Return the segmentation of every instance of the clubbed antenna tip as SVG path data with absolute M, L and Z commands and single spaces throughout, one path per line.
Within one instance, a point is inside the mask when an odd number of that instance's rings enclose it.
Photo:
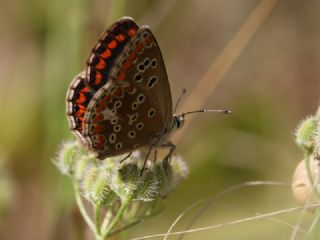
M 230 110 L 222 110 L 208 109 L 204 109 L 203 112 L 210 112 L 210 113 L 214 112 L 218 112 L 226 114 L 230 114 L 233 112 Z

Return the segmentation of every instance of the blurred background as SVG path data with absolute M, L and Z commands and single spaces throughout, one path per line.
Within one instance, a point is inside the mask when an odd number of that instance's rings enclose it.
M 190 123 L 176 138 L 177 150 L 189 164 L 190 176 L 167 200 L 167 207 L 161 214 L 129 230 L 124 239 L 166 232 L 177 216 L 189 206 L 199 200 L 212 197 L 232 186 L 249 181 L 281 181 L 289 186 L 261 186 L 237 189 L 216 200 L 195 223 L 193 227 L 212 225 L 298 205 L 293 199 L 289 185 L 294 168 L 302 158 L 302 153 L 294 143 L 294 131 L 297 124 L 308 115 L 315 113 L 319 103 L 320 83 L 320 13 L 320 1 L 278 0 L 227 0 L 136 0 L 132 1 L 82 0 L 34 0 L 24 1 L 14 0 L 0 2 L 0 206 L 0 239 L 19 240 L 79 239 L 76 233 L 84 229 L 76 208 L 70 179 L 61 175 L 52 162 L 59 144 L 65 140 L 72 139 L 65 113 L 65 95 L 72 78 L 84 68 L 89 51 L 99 36 L 112 22 L 125 15 L 131 16 L 141 25 L 149 25 L 157 37 L 167 67 L 174 104 L 184 88 L 188 91 L 178 112 L 207 108 L 223 108 L 233 110 L 233 115 L 203 114 L 189 116 L 186 121 Z M 295 212 L 272 219 L 260 220 L 186 235 L 183 239 L 290 239 L 293 229 L 301 217 L 301 213 Z M 225 58 L 222 65 L 217 64 L 232 41 L 242 41 L 236 34 L 244 29 L 253 13 L 258 17 L 251 22 L 258 25 L 245 33 L 249 40 L 232 50 L 231 54 L 238 52 L 234 58 Z M 183 230 L 201 209 L 201 204 L 185 216 L 174 230 Z M 307 213 L 302 215 L 302 227 L 308 228 L 314 215 Z M 201 83 L 204 91 L 212 88 L 207 98 L 194 91 Z M 218 76 L 214 74 L 227 65 L 225 71 Z M 296 239 L 302 239 L 303 234 L 299 233 Z

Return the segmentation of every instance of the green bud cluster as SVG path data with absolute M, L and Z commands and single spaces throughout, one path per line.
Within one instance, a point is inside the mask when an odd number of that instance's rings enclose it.
M 301 147 L 303 151 L 304 151 L 309 154 L 313 153 L 313 152 L 318 150 L 320 144 L 319 139 L 320 141 L 320 131 L 319 127 L 320 127 L 319 121 L 319 117 L 315 116 L 310 116 L 301 122 L 298 126 L 295 134 L 296 138 L 296 141 L 297 145 Z
M 145 160 L 140 154 L 134 154 L 122 163 L 116 158 L 109 158 L 102 161 L 97 159 L 92 153 L 88 153 L 76 142 L 65 142 L 60 150 L 54 162 L 62 173 L 70 177 L 77 182 L 84 197 L 95 204 L 106 204 L 113 200 L 120 199 L 118 200 L 126 199 L 130 194 L 132 201 L 152 201 L 168 195 L 182 180 L 188 176 L 188 168 L 185 162 L 179 157 L 173 156 L 171 162 L 168 166 L 164 167 L 161 161 L 156 161 L 158 162 L 147 167 L 142 173 L 140 164 Z

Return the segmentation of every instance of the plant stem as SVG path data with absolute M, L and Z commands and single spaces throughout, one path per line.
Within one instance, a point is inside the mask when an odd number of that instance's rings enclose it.
M 94 217 L 95 231 L 97 235 L 100 235 L 101 234 L 100 215 L 100 210 L 101 208 L 99 204 L 94 204 Z
M 320 224 L 320 212 L 318 207 L 315 215 L 316 216 L 312 223 L 306 236 L 305 239 L 312 240 L 316 240 L 317 238 L 317 234 Z
M 126 199 L 123 200 L 119 209 L 116 215 L 105 231 L 104 232 L 102 228 L 103 233 L 102 236 L 109 236 L 109 235 L 114 228 L 118 223 L 123 215 L 127 207 L 131 201 L 133 196 L 132 195 L 128 195 Z
M 87 212 L 83 204 L 83 202 L 80 195 L 79 190 L 76 183 L 74 181 L 73 183 L 74 189 L 76 201 L 81 214 L 83 217 L 85 221 L 89 227 L 94 233 L 95 231 L 95 225 L 92 221 Z

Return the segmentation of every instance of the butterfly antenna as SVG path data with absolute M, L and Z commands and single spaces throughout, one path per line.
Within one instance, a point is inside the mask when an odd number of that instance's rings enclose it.
M 200 110 L 192 111 L 180 114 L 182 115 L 180 116 L 183 116 L 195 113 L 214 113 L 214 112 L 226 114 L 231 114 L 232 112 L 231 110 L 227 110 L 213 109 L 202 109 Z
M 176 113 L 176 111 L 178 107 L 178 106 L 180 103 L 182 98 L 185 94 L 186 93 L 186 89 L 184 88 L 183 87 L 182 92 L 176 103 L 174 110 L 174 113 Z

